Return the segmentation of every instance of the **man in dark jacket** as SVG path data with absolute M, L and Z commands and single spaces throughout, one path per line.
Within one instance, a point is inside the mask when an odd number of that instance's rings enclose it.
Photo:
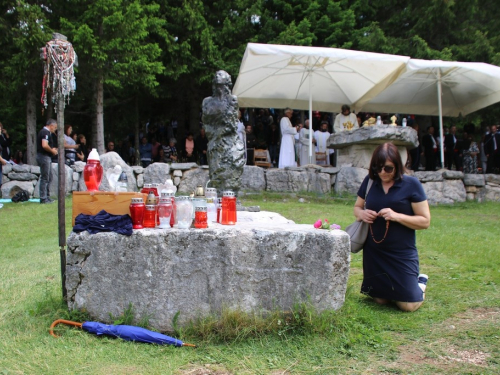
M 427 134 L 423 136 L 422 141 L 423 148 L 425 159 L 425 171 L 435 171 L 436 167 L 436 157 L 438 149 L 437 142 L 434 136 L 434 130 L 435 130 L 433 126 L 429 126 L 427 129 Z

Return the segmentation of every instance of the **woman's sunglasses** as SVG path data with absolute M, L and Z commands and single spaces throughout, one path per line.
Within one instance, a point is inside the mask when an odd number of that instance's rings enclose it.
M 381 173 L 383 169 L 385 173 L 391 173 L 393 172 L 395 167 L 393 166 L 386 166 L 388 165 L 381 167 L 372 167 L 372 170 L 377 173 Z

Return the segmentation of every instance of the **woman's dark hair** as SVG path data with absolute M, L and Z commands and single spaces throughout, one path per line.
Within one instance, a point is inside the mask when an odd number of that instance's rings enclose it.
M 67 124 L 67 125 L 64 126 L 64 134 L 67 135 L 68 129 L 73 127 L 72 126 L 72 125 Z
M 373 153 L 370 164 L 369 175 L 372 180 L 380 180 L 380 179 L 376 170 L 378 168 L 382 168 L 388 160 L 392 162 L 395 166 L 394 177 L 395 181 L 401 179 L 405 171 L 401 158 L 400 154 L 397 148 L 394 144 L 387 142 L 377 147 Z

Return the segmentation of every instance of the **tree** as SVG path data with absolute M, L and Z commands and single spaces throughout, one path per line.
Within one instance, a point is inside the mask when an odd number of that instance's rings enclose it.
M 159 59 L 161 51 L 157 43 L 151 42 L 148 38 L 150 31 L 154 31 L 164 22 L 156 16 L 160 7 L 154 3 L 144 4 L 137 0 L 112 0 L 82 1 L 70 0 L 74 6 L 72 18 L 63 18 L 60 23 L 68 36 L 72 36 L 73 44 L 80 58 L 80 71 L 84 72 L 92 82 L 93 102 L 94 111 L 92 132 L 94 143 L 99 152 L 104 152 L 104 91 L 105 87 L 121 89 L 132 86 L 152 89 L 158 85 L 157 77 L 165 68 Z

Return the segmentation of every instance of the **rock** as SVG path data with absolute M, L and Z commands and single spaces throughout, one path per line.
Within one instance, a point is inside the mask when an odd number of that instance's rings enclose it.
M 73 172 L 72 177 L 73 181 L 77 181 L 78 182 L 80 175 L 79 173 L 75 172 Z
M 163 184 L 169 176 L 170 168 L 169 164 L 165 163 L 151 163 L 144 171 L 144 183 L 159 183 Z
M 485 184 L 485 180 L 484 175 L 480 174 L 464 174 L 464 185 L 469 186 L 473 186 L 471 185 L 478 186 L 484 186 Z
M 303 198 L 299 198 L 298 202 L 301 203 L 306 203 L 306 200 Z
M 442 181 L 444 180 L 443 176 L 443 172 L 439 171 L 419 171 L 414 173 L 414 176 L 419 179 L 420 182 L 438 181 Z
M 193 168 L 197 168 L 199 166 L 195 163 L 171 163 L 171 169 L 174 170 L 179 170 L 183 171 L 185 170 L 189 170 Z
M 243 169 L 241 189 L 247 191 L 262 191 L 266 190 L 266 182 L 265 173 L 264 169 L 256 166 L 249 166 L 245 165 Z
M 144 175 L 142 174 L 138 174 L 137 177 L 137 186 L 139 189 L 143 187 L 144 185 Z
M 453 200 L 453 202 L 464 202 L 466 199 L 466 193 L 464 185 L 461 180 L 445 180 L 443 186 L 443 194 L 444 198 L 448 198 Z
M 144 168 L 141 166 L 131 166 L 132 170 L 133 170 L 134 174 L 138 175 L 144 173 Z
M 9 179 L 13 180 L 26 181 L 37 180 L 37 176 L 34 174 L 26 172 L 10 172 L 8 175 Z
M 466 196 L 466 200 L 468 201 L 472 201 L 475 200 L 475 194 L 470 192 L 467 192 Z
M 170 229 L 166 230 L 152 229 L 135 230 L 131 237 L 108 232 L 91 235 L 86 232 L 70 234 L 67 243 L 66 283 L 69 309 L 86 311 L 93 320 L 111 323 L 110 315 L 121 316 L 131 303 L 138 319 L 147 316 L 152 328 L 162 331 L 170 331 L 177 312 L 179 326 L 184 326 L 191 320 L 219 313 L 225 308 L 249 312 L 260 311 L 290 311 L 296 303 L 306 302 L 319 312 L 339 308 L 343 305 L 348 279 L 350 257 L 349 236 L 343 231 L 316 230 L 310 225 L 297 225 L 276 214 L 262 212 L 258 213 L 238 212 L 238 223 L 234 226 L 223 226 L 215 223 L 213 228 L 198 230 Z
M 368 174 L 368 170 L 363 168 L 349 167 L 341 168 L 339 172 L 336 176 L 336 180 L 334 190 L 336 194 L 340 194 L 346 192 L 350 194 L 356 195 L 364 179 Z
M 443 193 L 443 189 L 444 181 L 431 181 L 422 184 L 427 197 L 428 202 L 432 205 L 441 204 L 452 204 L 453 200 L 449 198 L 444 198 Z
M 389 141 L 397 146 L 410 147 L 416 147 L 419 145 L 417 132 L 410 127 L 405 127 L 386 125 L 363 127 L 358 129 L 332 134 L 327 142 L 328 148 L 341 149 L 352 145 L 369 144 L 374 144 L 378 145 Z
M 463 180 L 464 176 L 463 172 L 460 171 L 444 170 L 442 174 L 444 179 L 458 179 Z
M 38 176 L 40 175 L 40 168 L 41 167 L 32 165 L 31 167 L 30 165 L 30 173 L 34 174 Z
M 485 177 L 485 179 L 487 183 L 491 183 L 500 184 L 500 175 L 490 174 L 486 174 Z M 5 166 L 4 167 L 5 169 Z
M 11 198 L 20 191 L 23 190 L 27 191 L 29 193 L 30 197 L 33 196 L 34 191 L 34 187 L 32 181 L 22 181 L 15 180 L 4 183 L 2 183 L 1 188 L 2 198 L 7 199 Z
M 332 175 L 337 174 L 340 170 L 340 168 L 334 167 L 322 167 L 320 171 L 322 173 L 327 173 Z
M 182 177 L 183 174 L 181 170 L 174 170 L 173 172 L 173 176 L 176 177 Z
M 476 193 L 478 189 L 476 186 L 472 185 L 470 186 L 465 186 L 466 192 L 469 193 Z
M 85 167 L 86 163 L 81 161 L 75 161 L 74 167 L 74 171 L 78 173 L 83 173 L 83 171 Z
M 200 168 L 195 168 L 197 169 L 192 169 L 184 172 L 183 177 L 178 185 L 178 192 L 188 194 L 193 193 L 198 185 L 205 187 L 209 179 L 209 174 L 208 170 Z M 180 177 L 174 177 L 174 186 L 175 184 L 175 179 Z
M 2 174 L 7 175 L 14 169 L 11 168 L 13 168 L 12 164 L 8 163 L 7 164 L 2 166 Z
M 29 165 L 24 164 L 20 165 L 19 165 L 16 164 L 12 165 L 12 170 L 13 172 L 22 173 L 31 173 L 31 166 Z
M 285 167 L 284 169 L 287 171 L 297 171 L 301 172 L 307 170 L 303 167 Z
M 487 184 L 483 187 L 479 188 L 477 193 L 476 195 L 477 199 L 479 202 L 488 201 L 494 201 L 496 202 L 500 201 L 500 187 L 494 187 L 488 184 Z
M 111 187 L 107 178 L 107 172 L 109 169 L 113 169 L 116 165 L 120 165 L 121 169 L 127 174 L 127 191 L 132 192 L 137 192 L 137 182 L 135 176 L 131 167 L 123 161 L 123 159 L 115 152 L 107 152 L 107 153 L 100 155 L 100 162 L 103 167 L 103 176 L 100 187 L 99 186 L 99 191 L 112 191 Z M 88 191 L 84 183 L 83 183 L 84 191 Z M 83 184 L 79 183 L 79 187 L 81 188 Z M 83 178 L 83 172 L 82 175 Z
M 59 186 L 58 185 L 58 163 L 52 163 L 51 168 L 52 180 L 49 186 L 50 197 L 58 197 Z M 65 172 L 65 195 L 69 195 L 71 193 L 73 178 L 73 170 L 68 166 L 64 164 Z M 38 180 L 35 190 L 34 197 L 39 199 L 39 186 L 40 180 Z
M 72 184 L 72 191 L 78 191 L 79 186 L 79 182 L 77 181 L 73 181 Z
M 314 171 L 301 172 L 297 171 L 282 169 L 268 169 L 266 173 L 266 190 L 270 191 L 287 192 L 314 192 L 324 194 L 329 193 L 331 189 L 330 180 L 330 175 L 325 173 L 317 173 Z
M 180 184 L 181 180 L 181 178 L 179 177 L 174 177 L 173 182 L 175 186 L 178 186 Z
M 330 177 L 330 183 L 332 187 L 335 185 L 337 177 L 337 174 L 331 174 Z

